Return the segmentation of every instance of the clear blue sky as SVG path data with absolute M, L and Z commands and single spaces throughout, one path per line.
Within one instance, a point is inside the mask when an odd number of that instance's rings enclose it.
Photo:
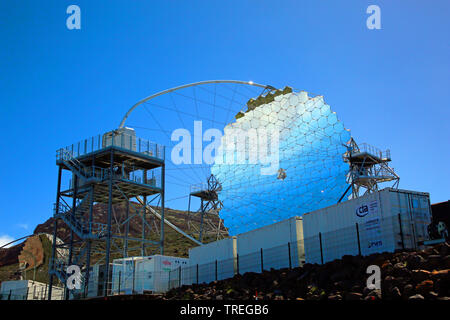
M 50 217 L 55 199 L 57 168 L 55 164 L 55 149 L 116 127 L 124 112 L 138 100 L 154 92 L 181 84 L 208 79 L 233 79 L 248 80 L 280 86 L 289 85 L 322 95 L 358 140 L 391 150 L 394 167 L 401 177 L 400 188 L 430 192 L 432 203 L 450 199 L 448 161 L 449 157 L 450 43 L 450 1 L 312 1 L 234 1 L 104 1 L 94 0 L 24 1 L 2 0 L 0 4 L 0 98 L 3 135 L 0 141 L 0 237 L 18 237 L 32 232 L 35 226 Z M 66 9 L 72 3 L 81 7 L 82 30 L 67 30 L 66 25 Z M 366 25 L 366 8 L 371 4 L 380 5 L 382 30 L 367 30 Z

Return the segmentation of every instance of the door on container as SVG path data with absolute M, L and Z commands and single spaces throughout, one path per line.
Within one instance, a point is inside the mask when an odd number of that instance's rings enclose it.
M 145 260 L 136 261 L 135 290 L 136 292 L 141 293 L 145 291 L 154 291 L 153 276 L 153 261 Z
M 422 195 L 410 194 L 410 208 L 411 218 L 415 240 L 416 244 L 421 241 L 428 240 L 428 232 L 427 230 L 428 226 L 431 222 L 431 217 L 429 209 L 428 197 Z
M 117 264 L 117 273 L 113 275 L 116 280 L 117 278 L 117 285 L 115 288 L 119 293 L 130 294 L 133 292 L 134 266 L 133 260 L 125 260 Z

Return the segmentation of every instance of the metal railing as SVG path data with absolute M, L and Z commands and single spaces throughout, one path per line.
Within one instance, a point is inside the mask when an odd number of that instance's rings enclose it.
M 160 172 L 156 169 L 146 171 L 136 167 L 122 165 L 113 169 L 113 179 L 118 180 L 123 180 L 148 186 L 155 187 L 161 187 L 162 183 L 161 180 L 161 176 Z M 88 180 L 86 181 L 78 179 L 79 184 L 78 185 L 79 188 L 83 186 L 86 182 L 94 180 L 97 181 L 104 181 L 109 179 L 111 175 L 110 172 L 111 172 L 110 168 L 103 168 L 95 166 L 84 167 L 83 175 Z M 71 190 L 74 186 L 73 185 L 73 180 L 69 178 L 69 185 Z
M 72 208 L 65 204 L 60 202 L 58 210 L 57 209 L 56 204 L 54 204 L 54 215 L 59 218 L 63 219 L 66 223 L 72 226 L 77 231 L 79 236 L 82 237 L 100 238 L 106 235 L 107 229 L 107 224 L 95 222 L 90 223 L 85 221 L 81 218 L 76 218 L 72 213 Z
M 97 135 L 80 141 L 63 148 L 58 149 L 57 154 L 57 160 L 68 160 L 62 158 L 69 155 L 75 158 L 112 146 L 139 153 L 159 159 L 164 160 L 165 158 L 165 147 L 145 139 L 139 138 L 135 136 L 122 133 L 114 134 L 110 135 Z
M 195 192 L 204 191 L 208 190 L 208 183 L 197 183 L 199 184 L 191 185 L 190 187 L 190 191 L 191 193 Z
M 390 150 L 388 149 L 384 151 L 383 151 L 378 148 L 373 146 L 366 143 L 360 143 L 362 144 L 358 144 L 359 151 L 361 152 L 365 152 L 373 155 L 381 159 L 390 159 Z

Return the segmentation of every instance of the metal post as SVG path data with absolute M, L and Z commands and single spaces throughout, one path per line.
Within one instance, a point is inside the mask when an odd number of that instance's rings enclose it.
M 52 248 L 51 269 L 52 270 L 54 270 L 54 261 L 56 254 L 56 246 L 57 228 L 58 220 L 55 216 L 54 220 L 53 241 Z M 59 211 L 60 195 L 61 184 L 62 168 L 63 167 L 59 166 L 58 173 L 57 191 L 55 209 L 55 215 L 58 215 Z M 53 280 L 53 273 L 51 273 L 49 281 L 48 300 L 52 300 L 51 299 Z
M 143 210 L 142 227 L 142 243 L 141 252 L 141 256 L 145 256 L 145 235 L 146 233 L 145 228 L 146 220 L 147 202 L 147 196 L 143 196 L 144 206 Z M 144 175 L 144 183 L 146 183 L 145 177 Z
M 401 215 L 399 212 L 398 216 L 399 224 L 400 231 L 401 243 L 403 251 L 405 249 L 404 238 L 402 227 L 402 224 Z
M 142 242 L 141 255 L 143 256 L 147 255 L 145 253 L 145 237 L 146 233 L 145 228 L 146 222 L 147 202 L 147 196 L 145 195 L 144 194 L 143 199 L 144 203 L 142 225 Z M 147 170 L 143 170 L 143 183 L 146 184 L 147 184 Z
M 199 281 L 199 266 L 197 263 L 196 268 L 196 282 L 198 285 Z
M 124 257 L 128 257 L 128 244 L 129 226 L 130 226 L 129 221 L 129 208 L 130 206 L 129 199 L 127 199 L 126 206 L 126 223 L 125 238 L 124 253 Z
M 204 212 L 205 214 L 204 206 L 204 202 L 202 197 L 201 199 L 201 217 L 200 228 L 199 237 L 199 241 L 202 242 L 203 228 Z
M 239 254 L 236 255 L 237 263 L 237 274 L 241 274 L 239 272 Z
M 358 255 L 361 256 L 361 252 L 360 239 L 359 229 L 359 225 L 360 224 L 356 223 L 356 232 L 357 236 L 358 250 Z
M 218 262 L 219 261 L 215 260 L 215 279 L 217 282 L 218 278 Z
M 172 271 L 169 271 L 168 274 L 168 290 L 172 289 L 171 288 L 171 283 L 170 285 L 171 281 L 171 275 Z
M 74 184 L 73 197 L 71 215 L 72 219 L 75 221 L 76 208 L 76 204 L 78 192 L 78 176 L 74 173 L 73 172 L 74 179 L 73 177 Z M 70 241 L 69 250 L 68 265 L 69 267 L 72 263 L 73 253 L 73 246 L 74 234 L 73 229 L 71 229 L 70 234 Z M 69 300 L 69 291 L 67 287 L 67 284 L 63 284 L 65 285 L 65 300 Z
M 164 228 L 165 222 L 164 224 L 165 218 L 164 214 L 165 202 L 165 163 L 163 163 L 162 168 L 162 178 L 161 176 L 162 183 L 162 187 L 161 185 L 162 190 L 161 197 L 161 233 L 160 231 L 161 236 L 160 243 L 161 243 L 161 247 L 160 252 L 161 250 L 161 255 L 164 255 Z M 164 146 L 163 151 L 165 154 L 165 148 Z
M 178 271 L 178 285 L 179 283 L 178 287 L 181 287 L 181 266 L 179 266 Z
M 121 290 L 120 291 L 121 287 L 121 271 L 119 271 L 118 280 L 118 294 L 120 294 Z
M 107 235 L 106 252 L 105 261 L 106 265 L 105 268 L 104 291 L 104 296 L 107 296 L 108 281 L 109 275 L 109 270 L 110 266 L 109 266 L 111 246 L 111 232 L 112 210 L 112 199 L 113 195 L 112 191 L 113 185 L 113 172 L 114 154 L 114 150 L 111 150 L 110 163 L 109 184 L 108 201 L 108 205 L 107 228 Z M 134 278 L 133 283 L 134 285 Z M 114 134 L 113 137 L 114 140 Z
M 319 233 L 319 238 L 320 246 L 321 260 L 321 264 L 323 264 L 323 254 L 322 239 L 322 235 L 320 231 Z
M 85 282 L 84 292 L 85 298 L 88 294 L 88 291 L 90 274 L 90 270 L 91 256 L 92 242 L 89 238 L 87 245 L 86 261 Z M 90 236 L 92 233 L 93 212 L 94 196 L 94 189 L 92 186 L 90 193 L 90 199 L 89 218 L 89 222 L 88 226 L 89 234 Z
M 132 290 L 132 294 L 136 293 L 135 292 L 135 269 L 134 258 L 132 258 L 133 268 L 133 275 Z
M 291 252 L 291 246 L 289 241 L 288 244 L 288 253 L 289 265 L 289 269 L 292 269 L 292 265 Z
M 260 251 L 260 255 L 261 267 L 261 272 L 262 274 L 264 270 L 263 265 L 263 250 L 261 247 Z

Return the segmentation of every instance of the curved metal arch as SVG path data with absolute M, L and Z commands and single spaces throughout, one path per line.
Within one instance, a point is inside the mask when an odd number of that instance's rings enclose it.
M 259 87 L 261 88 L 273 90 L 274 86 L 258 84 L 251 81 L 229 80 L 205 80 L 207 81 L 202 81 L 183 85 L 162 91 L 147 97 L 141 100 L 132 106 L 127 112 L 120 123 L 119 128 L 124 127 L 126 120 L 133 110 L 137 108 L 140 105 L 152 99 L 167 93 L 190 87 L 196 86 L 204 84 L 221 83 L 229 83 L 242 84 Z

